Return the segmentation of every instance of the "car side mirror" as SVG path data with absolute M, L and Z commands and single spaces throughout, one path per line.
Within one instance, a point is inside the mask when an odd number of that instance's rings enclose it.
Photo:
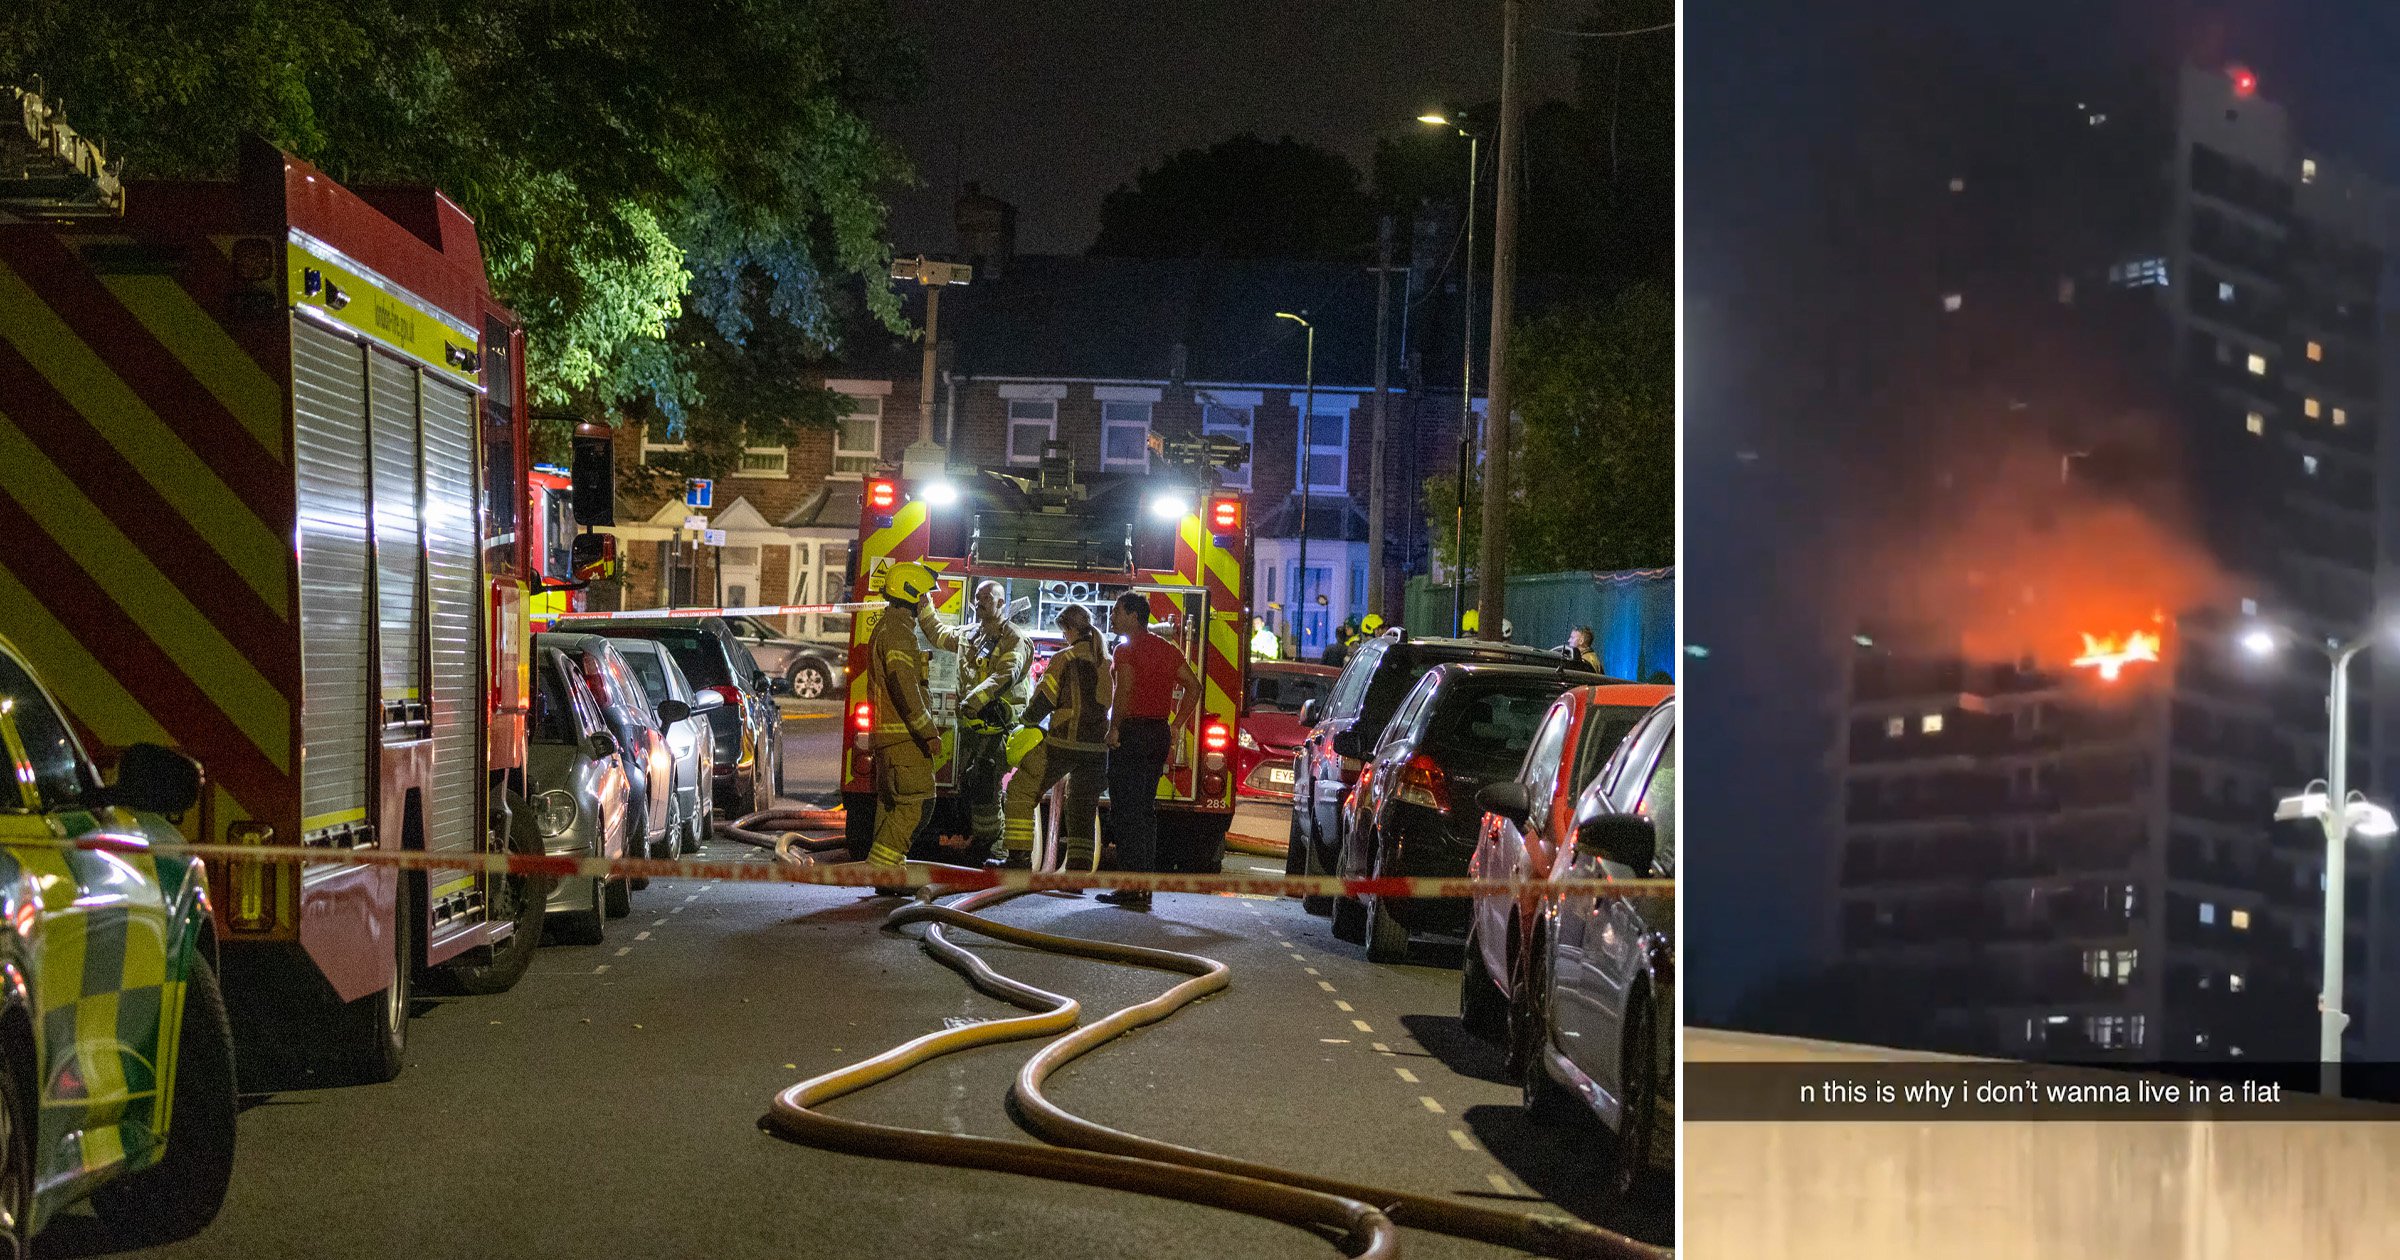
M 1476 802 L 1485 812 L 1497 815 L 1521 827 L 1527 823 L 1531 812 L 1530 802 L 1523 786 L 1512 780 L 1488 784 L 1477 793 Z
M 585 749 L 590 758 L 597 760 L 618 754 L 621 748 L 611 732 L 601 731 L 590 735 L 585 742 Z
M 1365 738 L 1356 727 L 1351 727 L 1335 733 L 1331 740 L 1331 748 L 1338 756 L 1361 761 L 1367 759 L 1371 752 Z
M 1576 841 L 1579 852 L 1647 874 L 1653 863 L 1656 851 L 1656 831 L 1652 820 L 1631 814 L 1605 814 L 1584 822 L 1578 829 Z
M 789 678 L 778 678 L 766 679 L 762 676 L 771 695 L 789 695 L 793 693 L 793 688 Z
M 204 777 L 200 763 L 186 755 L 155 744 L 138 743 L 125 748 L 118 761 L 115 782 L 100 793 L 102 803 L 139 811 L 168 815 L 180 815 L 197 805 Z
M 711 689 L 696 692 L 690 707 L 693 713 L 702 713 L 723 707 L 726 702 L 723 694 Z
M 1321 704 L 1316 698 L 1310 698 L 1302 703 L 1298 716 L 1299 722 L 1304 726 L 1313 727 L 1318 721 L 1321 716 Z
M 658 703 L 656 710 L 659 722 L 664 725 L 671 725 L 688 719 L 693 713 L 691 706 L 680 700 L 668 699 Z

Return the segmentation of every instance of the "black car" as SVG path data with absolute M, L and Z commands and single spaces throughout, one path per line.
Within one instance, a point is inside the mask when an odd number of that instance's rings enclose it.
M 1563 660 L 1544 649 L 1474 639 L 1410 637 L 1405 630 L 1395 629 L 1355 647 L 1325 704 L 1304 704 L 1300 718 L 1311 730 L 1294 755 L 1294 779 L 1287 875 L 1333 874 L 1344 842 L 1345 812 L 1350 789 L 1392 715 L 1424 674 L 1440 664 L 1459 662 L 1537 666 L 1555 674 Z M 1566 686 L 1621 681 L 1566 664 Z M 1310 913 L 1325 914 L 1332 908 L 1330 897 L 1309 897 L 1303 903 Z
M 1485 785 L 1515 776 L 1553 703 L 1564 692 L 1589 681 L 1589 673 L 1550 665 L 1448 663 L 1434 667 L 1410 690 L 1385 728 L 1351 795 L 1338 870 L 1343 877 L 1463 877 L 1468 873 L 1485 811 L 1476 796 Z M 1334 935 L 1367 946 L 1370 961 L 1403 961 L 1414 934 L 1464 935 L 1472 903 L 1455 899 L 1355 899 L 1344 896 L 1332 906 Z
M 718 692 L 727 703 L 706 712 L 713 735 L 713 799 L 717 815 L 730 819 L 772 807 L 782 788 L 781 716 L 774 697 L 789 687 L 783 679 L 770 680 L 723 617 L 713 617 L 578 621 L 572 624 L 578 632 L 655 641 L 668 651 L 695 690 Z

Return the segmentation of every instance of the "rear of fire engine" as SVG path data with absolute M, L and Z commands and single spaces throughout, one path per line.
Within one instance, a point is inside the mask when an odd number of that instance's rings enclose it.
M 843 784 L 849 846 L 862 859 L 871 841 L 875 812 L 865 645 L 880 614 L 881 574 L 899 561 L 920 561 L 938 574 L 934 608 L 948 621 L 972 618 L 973 589 L 988 580 L 1007 590 L 1011 616 L 1041 658 L 1064 645 L 1056 618 L 1067 606 L 1082 606 L 1105 633 L 1113 601 L 1129 590 L 1148 596 L 1153 630 L 1177 646 L 1205 686 L 1194 727 L 1180 731 L 1158 789 L 1160 866 L 1169 872 L 1219 872 L 1235 795 L 1230 755 L 1244 685 L 1246 608 L 1242 594 L 1251 551 L 1246 500 L 1216 485 L 1216 469 L 1245 461 L 1248 448 L 1212 438 L 1165 443 L 1161 452 L 1170 467 L 1160 476 L 1086 484 L 1055 442 L 1032 477 L 986 471 L 968 475 L 875 475 L 864 482 L 851 597 L 875 604 L 853 620 Z M 929 652 L 930 693 L 944 741 L 936 759 L 939 796 L 926 825 L 936 835 L 966 831 L 966 812 L 957 797 L 954 760 L 958 669 L 953 653 Z
M 191 841 L 328 853 L 367 848 L 477 854 L 532 833 L 510 810 L 524 787 L 527 562 L 521 520 L 528 468 L 520 330 L 491 294 L 472 220 L 428 188 L 347 190 L 305 163 L 259 144 L 244 152 L 235 182 L 130 184 L 103 213 L 0 203 L 0 545 L 0 626 L 51 680 L 91 745 L 111 750 L 146 741 L 176 746 L 203 762 L 209 786 L 182 830 Z M 412 978 L 428 973 L 470 993 L 505 989 L 521 975 L 540 936 L 542 896 L 524 877 L 452 870 L 404 874 L 388 866 L 237 860 L 210 867 L 227 994 L 247 1063 L 305 1050 L 304 1062 L 353 1078 L 388 1079 L 400 1070 Z

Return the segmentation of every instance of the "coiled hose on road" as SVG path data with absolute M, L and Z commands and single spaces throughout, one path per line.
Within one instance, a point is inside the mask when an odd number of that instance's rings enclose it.
M 886 926 L 927 922 L 924 947 L 981 991 L 1035 1013 L 926 1034 L 869 1059 L 803 1081 L 778 1095 L 767 1119 L 776 1133 L 804 1144 L 865 1155 L 1040 1176 L 1225 1208 L 1316 1232 L 1353 1257 L 1397 1257 L 1402 1225 L 1574 1260 L 1663 1260 L 1672 1253 L 1568 1217 L 1534 1215 L 1331 1179 L 1140 1137 L 1077 1117 L 1047 1099 L 1042 1087 L 1057 1069 L 1135 1027 L 1156 1022 L 1229 984 L 1229 969 L 1220 961 L 1189 953 L 1037 932 L 973 914 L 1025 892 L 989 888 L 950 905 L 910 904 L 888 916 Z M 815 1107 L 879 1083 L 933 1058 L 977 1046 L 1067 1033 L 1023 1065 L 1010 1096 L 1029 1128 L 1055 1146 L 928 1131 L 828 1116 Z M 1080 1003 L 994 972 L 984 960 L 946 938 L 942 925 L 964 928 L 997 940 L 1063 954 L 1181 973 L 1189 977 L 1161 994 L 1078 1030 Z

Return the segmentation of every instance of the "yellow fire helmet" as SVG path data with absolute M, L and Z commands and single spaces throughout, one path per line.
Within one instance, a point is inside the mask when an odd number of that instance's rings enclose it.
M 1461 633 L 1466 634 L 1473 634 L 1479 632 L 1479 611 L 1472 609 L 1464 611 L 1461 622 Z
M 1012 769 L 1017 767 L 1023 760 L 1042 740 L 1044 733 L 1039 727 L 1020 727 L 1008 737 L 1005 746 L 1006 763 Z
M 906 604 L 916 604 L 935 588 L 936 575 L 924 565 L 913 561 L 897 563 L 887 570 L 883 581 L 882 592 L 887 598 Z
M 1386 623 L 1380 614 L 1370 613 L 1364 617 L 1360 624 L 1360 630 L 1363 635 L 1370 637 L 1380 634 L 1385 628 Z

